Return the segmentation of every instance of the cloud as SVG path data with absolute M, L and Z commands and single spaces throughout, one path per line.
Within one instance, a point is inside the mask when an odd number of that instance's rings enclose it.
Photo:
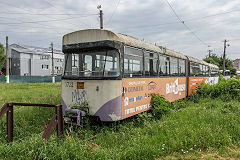
M 190 29 L 190 31 L 178 20 L 167 4 L 165 0 L 133 0 L 129 1 L 123 0 L 62 0 L 55 1 L 45 0 L 37 0 L 33 1 L 25 0 L 9 0 L 0 2 L 0 7 L 5 9 L 0 12 L 1 23 L 0 24 L 0 42 L 5 43 L 5 36 L 8 35 L 10 43 L 17 43 L 47 47 L 52 42 L 61 49 L 61 39 L 64 34 L 78 30 L 89 28 L 99 28 L 99 21 L 97 5 L 101 4 L 104 14 L 104 28 L 118 32 L 131 35 L 144 40 L 162 45 L 194 57 L 201 58 L 207 55 L 207 50 L 212 49 L 216 54 L 221 55 L 223 50 L 223 39 L 229 40 L 238 38 L 240 34 L 240 23 L 239 19 L 240 13 L 240 1 L 234 0 L 183 0 L 168 0 L 178 15 Z M 228 41 L 232 45 L 228 48 L 227 53 L 231 59 L 239 58 L 238 50 L 240 50 L 239 41 Z M 204 42 L 211 46 L 210 48 L 205 45 L 194 36 L 191 32 L 192 31 Z

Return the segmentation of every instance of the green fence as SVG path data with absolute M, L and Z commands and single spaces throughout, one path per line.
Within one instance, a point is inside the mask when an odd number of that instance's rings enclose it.
M 11 82 L 18 83 L 32 83 L 47 82 L 52 82 L 52 76 L 24 76 L 10 75 L 10 84 Z M 60 82 L 61 80 L 61 76 L 55 76 L 55 80 L 56 82 Z M 6 82 L 4 78 L 6 76 L 0 75 L 0 82 Z

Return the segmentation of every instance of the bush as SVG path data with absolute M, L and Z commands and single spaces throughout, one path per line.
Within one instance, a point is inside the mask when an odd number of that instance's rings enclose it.
M 240 80 L 235 78 L 233 78 L 228 80 L 223 80 L 219 81 L 219 83 L 214 85 L 202 84 L 198 86 L 198 89 L 195 94 L 191 95 L 190 100 L 192 100 L 195 102 L 196 99 L 209 97 L 212 98 L 220 98 L 224 101 L 228 101 L 232 99 L 240 100 Z
M 158 95 L 154 94 L 152 97 L 151 101 L 152 113 L 154 117 L 159 118 L 164 114 L 168 113 L 171 109 L 171 104 L 168 100 L 167 101 L 163 95 Z
M 184 99 L 179 99 L 181 100 L 177 100 L 171 103 L 171 109 L 175 110 L 176 111 L 186 107 L 186 100 Z

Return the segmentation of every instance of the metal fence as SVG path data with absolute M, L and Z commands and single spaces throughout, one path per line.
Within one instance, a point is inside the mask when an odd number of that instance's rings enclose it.
M 52 76 L 22 76 L 14 75 L 10 75 L 10 84 L 11 82 L 18 83 L 32 83 L 47 82 L 52 82 Z M 0 82 L 7 82 L 5 81 L 5 77 L 4 75 L 0 75 Z M 61 80 L 61 76 L 55 76 L 55 80 L 56 82 L 60 82 Z

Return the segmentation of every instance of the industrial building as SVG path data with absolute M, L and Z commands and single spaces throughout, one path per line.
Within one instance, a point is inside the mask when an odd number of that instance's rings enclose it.
M 9 46 L 9 63 L 10 75 L 29 76 L 50 76 L 52 73 L 52 49 L 50 48 L 45 48 L 30 46 L 17 44 L 13 44 Z M 62 54 L 61 50 L 55 50 L 54 48 L 53 52 L 54 66 L 54 71 L 55 75 L 60 75 L 63 73 L 64 57 L 63 52 Z

